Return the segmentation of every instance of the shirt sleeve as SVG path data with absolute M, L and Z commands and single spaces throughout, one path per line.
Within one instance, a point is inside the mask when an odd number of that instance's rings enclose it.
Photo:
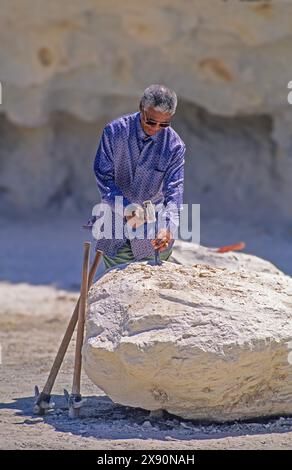
M 114 159 L 111 142 L 112 136 L 108 127 L 106 127 L 103 132 L 95 158 L 94 163 L 94 171 L 97 183 L 98 189 L 100 193 L 102 201 L 108 203 L 113 211 L 118 210 L 118 213 L 123 216 L 123 210 L 130 202 L 123 194 L 119 187 L 115 184 Z M 119 205 L 115 206 L 115 197 L 117 196 L 123 197 L 123 206 Z
M 185 153 L 185 146 L 183 143 L 175 153 L 169 165 L 166 170 L 164 178 L 162 190 L 164 197 L 164 206 L 162 218 L 167 228 L 175 237 L 179 226 L 179 219 L 180 213 L 183 209 L 184 172 L 184 167 L 185 161 L 184 157 Z

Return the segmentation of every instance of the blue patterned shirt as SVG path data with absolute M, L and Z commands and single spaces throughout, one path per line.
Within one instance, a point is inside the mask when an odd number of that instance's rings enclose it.
M 105 127 L 99 144 L 94 162 L 94 171 L 102 202 L 110 204 L 114 217 L 115 205 L 115 196 L 122 196 L 124 208 L 131 203 L 137 203 L 142 205 L 143 201 L 149 199 L 155 204 L 162 206 L 164 215 L 168 223 L 167 227 L 174 233 L 179 224 L 178 217 L 171 217 L 171 207 L 176 207 L 178 211 L 182 210 L 183 199 L 184 163 L 185 145 L 176 132 L 170 127 L 162 129 L 153 136 L 148 136 L 143 130 L 140 120 L 140 111 L 119 118 L 111 122 Z M 102 250 L 107 255 L 113 257 L 117 251 L 126 242 L 127 237 L 116 239 L 113 228 L 112 239 L 101 238 L 97 240 L 96 249 Z M 155 255 L 150 239 L 134 239 L 130 240 L 133 253 L 136 260 Z

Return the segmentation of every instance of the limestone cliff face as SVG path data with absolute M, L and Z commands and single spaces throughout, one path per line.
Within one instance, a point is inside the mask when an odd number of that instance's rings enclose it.
M 185 201 L 201 203 L 203 215 L 251 216 L 257 209 L 256 218 L 264 220 L 287 219 L 291 218 L 292 134 L 292 107 L 287 103 L 288 83 L 291 79 L 292 43 L 292 4 L 286 1 L 270 2 L 266 1 L 250 2 L 211 0 L 163 0 L 159 2 L 149 0 L 146 5 L 130 0 L 121 3 L 111 0 L 65 0 L 61 3 L 55 0 L 1 0 L 0 33 L 0 78 L 3 88 L 3 101 L 0 107 L 0 206 L 12 212 L 41 211 L 51 208 L 87 207 L 87 212 L 98 198 L 92 170 L 92 162 L 102 127 L 111 119 L 121 114 L 136 111 L 140 94 L 148 84 L 162 82 L 175 89 L 181 100 L 174 125 L 188 146 Z

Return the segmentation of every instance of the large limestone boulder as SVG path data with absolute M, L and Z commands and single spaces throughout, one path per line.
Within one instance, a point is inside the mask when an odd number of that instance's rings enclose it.
M 85 371 L 94 383 L 103 390 L 117 403 L 152 410 L 162 409 L 185 418 L 221 421 L 292 413 L 292 366 L 288 360 L 289 351 L 287 344 L 292 338 L 292 279 L 263 261 L 260 270 L 258 260 L 254 258 L 256 269 L 251 269 L 252 261 L 246 269 L 234 266 L 231 259 L 228 268 L 196 263 L 192 266 L 185 266 L 165 261 L 161 267 L 143 263 L 133 263 L 120 269 L 112 269 L 91 287 L 88 300 L 87 333 L 83 353 Z
M 206 264 L 210 266 L 222 268 L 232 268 L 233 271 L 237 271 L 242 269 L 255 271 L 256 272 L 261 272 L 278 274 L 281 272 L 271 262 L 250 254 L 246 253 L 230 251 L 223 253 L 219 253 L 217 248 L 212 248 L 201 245 L 180 240 L 176 240 L 174 245 L 172 254 L 169 261 L 179 264 L 191 266 L 195 264 Z

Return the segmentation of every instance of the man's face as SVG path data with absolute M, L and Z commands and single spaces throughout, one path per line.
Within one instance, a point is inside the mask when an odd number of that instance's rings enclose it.
M 146 109 L 141 108 L 141 124 L 144 131 L 147 135 L 152 136 L 161 130 L 162 130 L 169 126 L 172 115 L 168 113 L 164 113 L 159 111 L 157 111 L 153 108 L 150 107 Z

